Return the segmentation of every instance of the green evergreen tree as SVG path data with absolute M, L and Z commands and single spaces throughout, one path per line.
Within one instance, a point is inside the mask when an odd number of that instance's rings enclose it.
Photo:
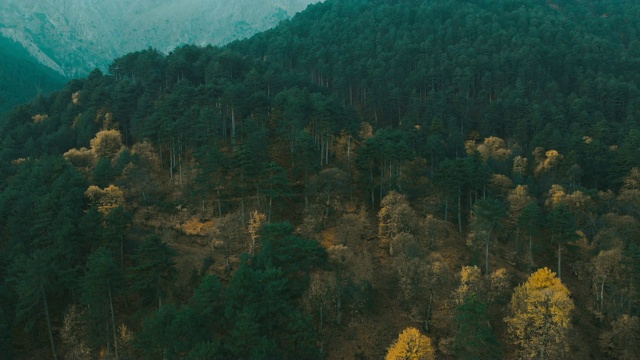
M 133 291 L 142 295 L 145 304 L 149 304 L 157 300 L 158 308 L 162 307 L 163 302 L 166 298 L 175 275 L 175 263 L 173 259 L 176 255 L 175 251 L 161 240 L 158 235 L 153 234 L 146 237 L 138 250 L 132 257 L 135 265 L 130 270 L 129 277 Z
M 110 351 L 112 345 L 116 358 L 118 358 L 118 337 L 117 333 L 118 325 L 116 318 L 114 299 L 124 291 L 124 277 L 117 264 L 111 251 L 102 247 L 95 250 L 89 257 L 87 261 L 87 269 L 81 283 L 81 300 L 89 308 L 87 321 L 91 342 L 94 346 L 103 345 Z
M 495 234 L 501 230 L 507 217 L 507 213 L 503 204 L 498 200 L 494 198 L 486 198 L 477 201 L 474 205 L 474 209 L 472 223 L 472 228 L 476 231 L 480 231 L 485 238 L 485 275 L 489 275 L 489 251 L 492 233 Z
M 477 298 L 476 294 L 470 294 L 456 310 L 456 319 L 458 326 L 455 334 L 454 347 L 457 359 L 472 359 L 476 360 L 485 359 L 502 359 L 501 346 L 494 333 L 490 324 L 489 317 L 486 311 L 488 305 Z

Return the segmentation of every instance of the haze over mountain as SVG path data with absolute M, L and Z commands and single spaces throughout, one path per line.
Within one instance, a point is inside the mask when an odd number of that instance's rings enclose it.
M 243 38 L 272 27 L 282 20 L 289 18 L 315 0 L 239 0 L 235 1 L 213 0 L 152 0 L 130 1 L 119 0 L 109 1 L 77 0 L 9 0 L 0 2 L 0 34 L 21 43 L 39 62 L 68 77 L 83 76 L 95 68 L 104 68 L 115 58 L 130 52 L 152 47 L 167 52 L 182 44 L 220 45 L 236 39 Z

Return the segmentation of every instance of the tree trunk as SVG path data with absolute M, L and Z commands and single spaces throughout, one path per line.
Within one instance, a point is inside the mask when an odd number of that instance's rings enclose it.
M 351 158 L 350 154 L 351 150 L 351 135 L 348 136 L 347 147 L 347 170 L 349 181 L 349 196 L 351 201 L 353 193 L 352 186 L 352 180 L 351 167 L 351 163 L 350 158 Z
M 329 215 L 330 201 L 331 196 L 331 192 L 329 191 L 327 195 L 326 205 L 325 208 L 325 212 L 323 221 L 323 225 L 326 226 L 326 223 Z
M 604 303 L 603 298 L 604 300 L 604 290 L 606 278 L 602 281 L 600 288 L 600 311 L 603 315 L 604 314 L 603 303 Z M 601 316 L 601 320 L 602 322 L 602 318 Z
M 110 283 L 108 286 L 108 290 L 110 305 L 112 321 L 113 331 L 113 337 L 115 353 L 115 359 L 118 360 L 119 358 L 118 349 L 118 345 L 116 327 L 116 326 L 113 303 Z
M 178 157 L 179 166 L 178 164 L 179 169 L 179 184 L 181 185 L 183 184 L 182 167 L 181 152 L 178 156 Z
M 319 137 L 320 147 L 320 163 L 322 169 L 324 157 L 324 143 L 323 136 L 321 133 Z
M 533 266 L 532 246 L 532 238 L 533 237 L 529 236 L 529 273 L 531 274 Z
M 43 301 L 44 305 L 45 313 L 50 341 L 53 354 L 53 359 L 58 360 L 56 351 L 53 337 L 52 332 L 50 316 L 48 307 L 48 303 L 45 290 L 43 285 L 41 282 L 40 287 L 41 293 L 43 297 Z
M 245 207 L 245 203 L 244 199 L 245 191 L 244 172 L 245 171 L 243 167 L 241 170 L 241 182 L 242 186 L 241 193 L 241 217 L 244 221 Z
M 458 191 L 458 200 L 457 204 L 458 208 L 458 212 L 457 216 L 458 222 L 458 228 L 460 233 L 462 233 L 461 216 L 461 189 L 459 186 Z
M 561 279 L 561 243 L 562 242 L 558 241 L 558 278 Z
M 485 247 L 485 275 L 488 276 L 489 276 L 489 253 L 490 237 L 493 225 L 489 230 L 487 235 Z
M 231 107 L 231 121 L 232 119 L 231 126 L 231 142 L 235 147 L 236 141 L 236 130 L 235 113 L 233 105 Z
M 384 172 L 384 165 L 381 159 L 380 170 L 380 181 L 379 198 L 381 202 L 383 198 L 383 190 Z
M 520 228 L 518 227 L 517 226 L 516 233 L 515 245 L 516 249 L 516 255 L 518 255 L 519 251 L 519 236 Z
M 558 243 L 558 279 L 562 279 L 562 244 L 559 240 Z
M 124 274 L 124 251 L 123 238 L 121 234 L 120 236 L 120 250 L 121 266 L 121 270 Z
M 337 297 L 336 302 L 336 323 L 337 325 L 341 325 L 342 311 L 342 301 L 341 290 L 338 285 Z
M 371 203 L 372 207 L 375 206 L 375 197 L 373 181 L 373 168 L 370 168 L 370 172 L 371 190 Z
M 330 147 L 331 143 L 333 139 L 333 135 L 330 136 L 332 137 L 327 136 L 327 143 L 325 147 L 325 164 L 329 165 L 328 164 L 329 162 L 328 157 L 329 159 Z
M 444 216 L 444 220 L 445 222 L 448 221 L 448 195 L 445 199 L 445 205 Z
M 267 221 L 270 225 L 271 222 L 272 208 L 272 200 L 273 198 L 270 194 L 269 199 L 269 208 Z
M 433 292 L 431 292 L 429 298 L 429 300 L 427 310 L 425 315 L 424 324 L 424 328 L 426 332 L 429 332 L 429 325 L 432 311 L 433 297 Z

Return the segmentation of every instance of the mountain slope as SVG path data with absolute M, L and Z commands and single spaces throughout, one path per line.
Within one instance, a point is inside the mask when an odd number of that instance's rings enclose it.
M 0 299 L 3 303 L 0 321 L 0 353 L 26 358 L 45 358 L 58 351 L 69 357 L 82 350 L 114 354 L 117 341 L 121 357 L 381 359 L 404 328 L 416 327 L 430 338 L 439 359 L 539 358 L 522 353 L 522 342 L 554 347 L 575 359 L 623 358 L 638 348 L 640 301 L 640 149 L 639 7 L 631 2 L 444 0 L 329 0 L 260 35 L 222 47 L 184 45 L 167 54 L 149 48 L 116 59 L 107 74 L 94 70 L 87 78 L 70 81 L 64 89 L 14 109 L 0 120 Z M 535 323 L 546 328 L 523 334 L 509 333 L 507 323 L 513 291 L 537 269 L 547 267 L 557 273 L 575 306 L 567 321 Z M 540 301 L 557 298 L 543 290 Z M 76 333 L 63 324 L 78 323 Z M 47 300 L 49 316 L 40 309 Z
M 193 43 L 201 45 L 209 44 L 218 45 L 262 31 L 304 9 L 312 1 L 308 0 L 247 1 L 165 0 L 125 1 L 57 0 L 46 1 L 32 0 L 10 0 L 0 3 L 0 33 L 21 43 L 44 64 L 67 76 L 85 75 L 94 68 L 105 68 L 112 59 L 130 52 L 153 47 L 166 52 L 182 44 Z
M 66 80 L 59 74 L 47 67 L 41 64 L 34 58 L 19 44 L 10 39 L 0 36 L 0 115 L 17 104 L 32 100 L 37 95 L 43 93 L 48 93 L 54 90 L 60 89 L 64 84 Z

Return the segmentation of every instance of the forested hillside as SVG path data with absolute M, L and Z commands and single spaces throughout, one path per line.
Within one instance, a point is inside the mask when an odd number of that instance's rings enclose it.
M 391 359 L 411 353 L 438 359 L 546 358 L 559 359 L 635 358 L 640 329 L 640 193 L 639 126 L 640 7 L 633 2 L 523 1 L 396 1 L 331 0 L 315 5 L 274 29 L 222 48 L 183 46 L 166 55 L 150 48 L 115 60 L 106 74 L 96 70 L 85 79 L 72 80 L 63 90 L 11 110 L 0 123 L 0 350 L 10 358 L 217 359 Z
M 62 88 L 64 84 L 65 80 L 62 76 L 42 65 L 35 59 L 19 44 L 7 38 L 0 36 L 0 115 L 18 104 L 30 101 L 37 95 L 43 93 L 48 93 Z

